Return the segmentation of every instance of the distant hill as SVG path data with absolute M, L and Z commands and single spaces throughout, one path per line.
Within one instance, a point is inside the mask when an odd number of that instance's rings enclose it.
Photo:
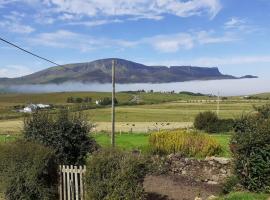
M 149 66 L 126 60 L 120 59 L 116 59 L 116 79 L 117 83 L 156 83 L 179 82 L 195 80 L 207 80 L 230 79 L 237 79 L 237 77 L 222 74 L 217 67 L 210 68 L 189 66 L 173 66 L 169 67 L 163 66 Z M 112 58 L 108 58 L 85 63 L 67 64 L 60 67 L 59 66 L 53 67 L 28 75 L 17 78 L 0 78 L 0 84 L 5 85 L 32 84 L 47 84 L 52 83 L 59 84 L 67 82 L 75 82 L 90 83 L 94 82 L 103 83 L 107 83 L 111 82 L 111 72 Z M 243 78 L 255 78 L 249 74 L 248 76 L 243 76 Z

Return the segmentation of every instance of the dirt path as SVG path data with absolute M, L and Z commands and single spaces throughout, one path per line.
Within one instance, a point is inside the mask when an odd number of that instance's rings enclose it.
M 148 200 L 194 200 L 196 196 L 197 198 L 199 195 L 202 199 L 206 199 L 208 197 L 212 195 L 218 195 L 221 191 L 221 186 L 219 185 L 210 185 L 206 183 L 197 182 L 184 177 L 156 176 L 147 176 L 144 182 L 144 186 L 145 190 L 149 193 L 149 196 Z

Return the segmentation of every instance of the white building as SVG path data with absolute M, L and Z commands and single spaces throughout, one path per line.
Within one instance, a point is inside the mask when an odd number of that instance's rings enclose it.
M 50 107 L 50 105 L 42 104 L 29 104 L 29 105 L 24 108 L 24 109 L 18 111 L 20 112 L 27 113 L 31 113 L 36 110 L 39 109 L 51 108 Z

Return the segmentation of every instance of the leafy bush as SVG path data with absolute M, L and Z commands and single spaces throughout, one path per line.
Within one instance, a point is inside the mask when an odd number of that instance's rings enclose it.
M 237 121 L 235 128 L 235 133 L 231 141 L 231 148 L 233 155 L 235 163 L 235 170 L 241 184 L 247 189 L 251 191 L 262 192 L 270 192 L 270 118 L 266 118 L 267 115 L 263 115 L 266 111 L 264 109 L 256 115 L 248 115 L 243 117 Z
M 103 200 L 104 199 L 113 199 L 122 200 L 137 199 L 135 200 L 145 199 L 145 194 L 142 183 L 147 172 L 147 165 L 145 160 L 141 157 L 126 153 L 121 152 L 116 150 L 104 150 L 104 151 L 95 153 L 92 155 L 87 163 L 86 182 L 86 193 L 87 199 Z
M 62 110 L 54 117 L 47 112 L 37 112 L 25 118 L 24 129 L 24 135 L 26 139 L 30 141 L 34 141 L 49 147 L 52 147 L 55 151 L 58 163 L 63 164 L 84 164 L 87 154 L 97 150 L 98 146 L 92 137 L 89 137 L 89 133 L 91 129 L 91 125 L 88 124 L 83 116 L 79 114 L 72 114 L 67 110 Z
M 233 175 L 234 176 L 232 176 L 228 178 L 227 179 L 224 185 L 223 186 L 223 193 L 228 194 L 233 191 L 234 191 L 236 187 L 239 183 L 239 181 L 238 177 Z
M 100 104 L 103 105 L 110 105 L 112 102 L 111 98 L 107 97 L 105 97 L 101 100 Z M 118 101 L 115 97 L 114 102 L 116 104 L 118 104 Z
M 194 126 L 196 129 L 205 131 L 209 133 L 226 132 L 230 131 L 233 129 L 234 121 L 233 119 L 219 119 L 216 113 L 215 112 L 207 111 L 205 112 L 199 113 L 195 118 L 194 122 Z
M 194 123 L 194 127 L 199 130 L 203 130 L 209 132 L 213 132 L 217 123 L 218 123 L 218 117 L 216 113 L 208 111 L 200 113 L 195 117 Z
M 193 132 L 188 132 L 184 130 L 175 130 L 171 131 L 163 131 L 150 134 L 149 142 L 151 150 L 155 153 L 164 154 L 178 153 L 182 153 L 184 156 L 199 157 L 218 155 L 222 152 L 222 148 L 220 144 L 216 140 L 210 136 L 206 134 L 199 133 Z
M 28 200 L 37 199 L 52 200 L 57 198 L 57 167 L 55 163 L 53 151 L 50 149 L 37 144 L 27 142 L 23 141 L 19 141 L 15 142 L 12 142 L 0 145 L 0 192 L 5 193 L 6 199 L 11 200 Z

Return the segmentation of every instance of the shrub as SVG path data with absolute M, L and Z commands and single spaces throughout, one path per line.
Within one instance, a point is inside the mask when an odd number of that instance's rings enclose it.
M 18 141 L 0 145 L 0 186 L 1 192 L 5 193 L 6 199 L 11 200 L 23 200 L 30 199 L 28 200 L 37 199 L 51 200 L 57 198 L 57 167 L 55 163 L 53 151 L 50 149 L 37 144 L 27 142 L 23 141 Z
M 193 132 L 188 132 L 184 130 L 175 130 L 171 131 L 163 131 L 150 134 L 149 142 L 151 150 L 155 153 L 162 154 L 181 153 L 185 156 L 196 157 L 202 157 L 209 156 L 218 155 L 222 152 L 222 148 L 220 144 L 216 140 L 210 136 L 206 134 L 199 133 Z
M 97 200 L 110 199 L 124 200 L 135 199 L 145 199 L 145 194 L 142 183 L 147 172 L 147 165 L 145 160 L 141 157 L 126 153 L 115 150 L 110 151 L 105 149 L 104 151 L 95 153 L 92 155 L 87 163 L 86 182 L 86 193 L 87 199 L 93 199 Z
M 260 192 L 270 192 L 270 118 L 265 118 L 266 116 L 260 113 L 256 115 L 252 115 L 244 116 L 236 122 L 235 133 L 231 141 L 231 148 L 233 155 L 235 163 L 235 170 L 241 184 L 247 189 L 251 191 Z M 265 113 L 265 111 L 262 112 Z
M 238 177 L 233 175 L 234 176 L 232 176 L 228 178 L 227 179 L 224 185 L 223 186 L 223 192 L 224 194 L 228 194 L 233 191 L 234 191 L 238 184 L 239 184 L 239 180 Z
M 93 138 L 88 135 L 91 129 L 91 125 L 88 124 L 83 116 L 79 114 L 72 114 L 67 110 L 62 110 L 54 116 L 54 117 L 47 112 L 43 112 L 39 111 L 25 118 L 24 129 L 24 135 L 26 139 L 30 141 L 34 141 L 44 145 L 50 147 L 55 150 L 56 156 L 58 163 L 63 164 L 84 164 L 87 154 L 97 150 L 98 147 L 96 143 Z
M 105 106 L 106 105 L 110 105 L 112 102 L 111 98 L 107 97 L 106 97 L 102 99 L 100 103 L 100 104 Z M 114 102 L 116 104 L 118 104 L 118 101 L 115 97 Z
M 195 118 L 194 122 L 194 126 L 196 129 L 205 131 L 209 133 L 226 132 L 233 130 L 234 122 L 234 120 L 232 119 L 219 119 L 216 113 L 210 111 L 206 111 L 206 112 L 199 113 Z
M 194 123 L 194 127 L 199 130 L 203 130 L 209 132 L 214 132 L 216 129 L 216 127 L 215 127 L 218 122 L 218 117 L 216 113 L 208 111 L 200 113 L 195 117 Z

